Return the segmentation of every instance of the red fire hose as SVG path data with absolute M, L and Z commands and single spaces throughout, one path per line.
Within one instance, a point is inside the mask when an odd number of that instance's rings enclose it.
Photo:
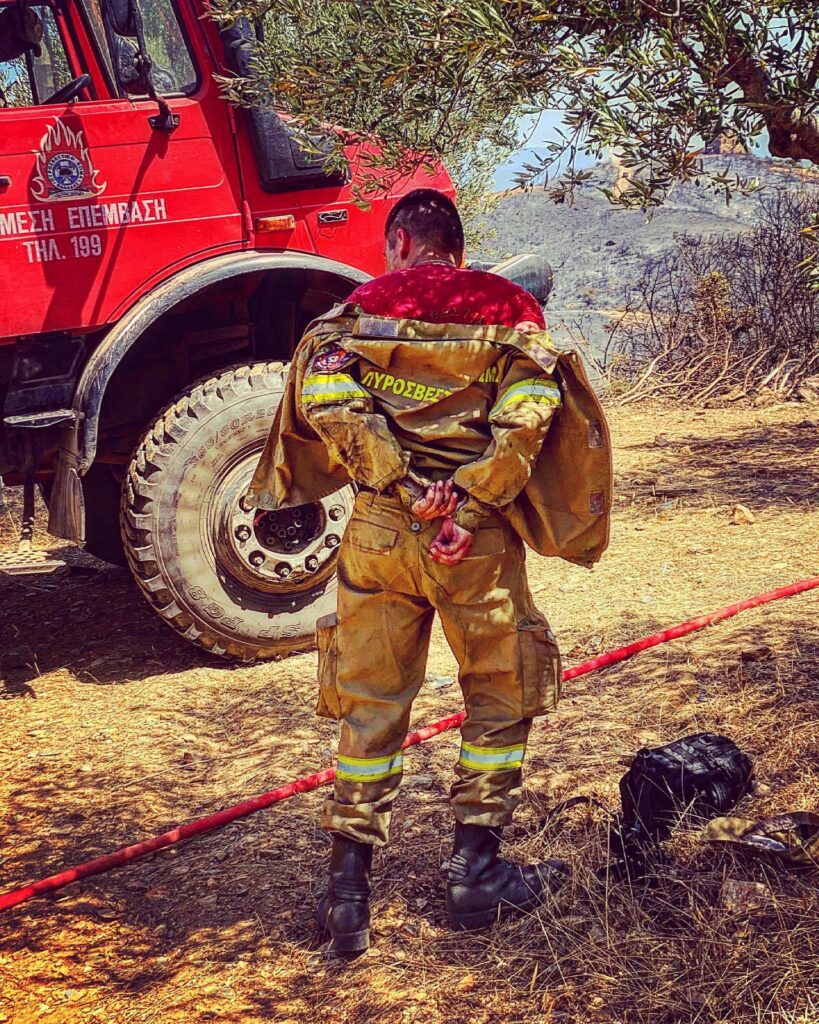
M 55 891 L 83 878 L 99 874 L 208 831 L 218 828 L 301 793 L 313 790 L 332 781 L 335 776 L 335 769 L 328 768 L 296 780 L 239 804 L 181 826 L 163 834 L 121 849 L 15 890 L 0 895 L 0 910 L 8 909 L 33 897 Z M 744 611 L 779 599 L 796 595 L 819 587 L 819 577 L 813 577 L 722 608 L 614 650 L 564 672 L 566 681 L 607 667 L 648 649 L 714 624 Z M 403 748 L 415 745 L 458 726 L 466 715 L 460 712 L 408 734 Z

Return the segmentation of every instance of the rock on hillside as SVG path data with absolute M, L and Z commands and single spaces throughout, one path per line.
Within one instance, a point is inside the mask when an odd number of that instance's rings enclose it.
M 639 276 L 646 260 L 673 246 L 674 236 L 681 233 L 707 235 L 748 230 L 755 221 L 758 196 L 733 196 L 729 204 L 722 197 L 693 184 L 678 185 L 664 205 L 650 214 L 612 207 L 599 187 L 612 187 L 618 172 L 613 163 L 602 162 L 593 169 L 592 177 L 578 188 L 573 205 L 555 205 L 543 191 L 517 192 L 505 196 L 488 217 L 487 245 L 497 254 L 532 252 L 543 254 L 555 269 L 555 289 L 549 303 L 553 319 L 563 313 L 621 308 L 629 284 Z M 807 179 L 819 185 L 819 173 L 747 155 L 712 155 L 705 158 L 710 170 L 728 170 L 745 178 L 758 177 L 766 190 L 797 187 Z

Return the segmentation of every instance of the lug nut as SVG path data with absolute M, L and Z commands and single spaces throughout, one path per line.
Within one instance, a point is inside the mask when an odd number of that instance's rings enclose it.
M 337 535 L 331 534 L 325 538 L 325 543 L 328 548 L 334 548 L 339 545 L 340 539 Z
M 284 579 L 290 576 L 292 572 L 292 569 L 289 563 L 283 562 L 279 562 L 275 567 L 274 571 L 280 578 Z
M 329 510 L 329 514 L 330 518 L 334 521 L 338 521 L 342 518 L 344 514 L 344 509 L 340 506 L 332 506 Z
M 255 551 L 250 554 L 249 559 L 250 564 L 254 567 L 260 567 L 265 561 L 265 555 L 260 551 Z
M 314 556 L 309 556 L 305 561 L 305 568 L 307 572 L 312 573 L 316 572 L 318 568 L 318 559 Z
M 251 533 L 250 528 L 246 525 L 239 525 L 235 530 L 235 534 L 236 538 L 240 541 L 245 541 L 249 538 Z

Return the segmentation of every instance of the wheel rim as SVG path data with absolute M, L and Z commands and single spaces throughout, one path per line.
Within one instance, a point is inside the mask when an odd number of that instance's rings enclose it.
M 276 511 L 261 510 L 247 505 L 243 498 L 257 464 L 261 448 L 237 454 L 214 479 L 205 500 L 201 522 L 206 535 L 203 539 L 212 552 L 218 569 L 252 590 L 279 593 L 310 589 L 333 575 L 339 545 L 352 509 L 352 492 L 346 488 L 314 503 Z

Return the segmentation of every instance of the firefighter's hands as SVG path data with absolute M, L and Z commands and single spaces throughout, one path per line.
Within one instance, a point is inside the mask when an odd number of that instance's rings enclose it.
M 429 520 L 449 517 L 454 513 L 460 497 L 451 479 L 438 481 L 429 485 L 423 495 L 414 501 L 411 507 L 413 514 L 423 520 Z
M 459 563 L 470 551 L 473 541 L 473 536 L 470 532 L 455 524 L 451 517 L 455 512 L 462 495 L 455 486 L 452 479 L 431 483 L 422 495 L 413 502 L 411 508 L 414 515 L 423 520 L 443 519 L 443 523 L 429 547 L 429 553 L 433 560 L 443 565 L 453 566 Z
M 473 534 L 453 522 L 447 515 L 438 533 L 430 545 L 429 552 L 432 559 L 445 566 L 455 566 L 465 557 L 469 554 L 473 543 Z

